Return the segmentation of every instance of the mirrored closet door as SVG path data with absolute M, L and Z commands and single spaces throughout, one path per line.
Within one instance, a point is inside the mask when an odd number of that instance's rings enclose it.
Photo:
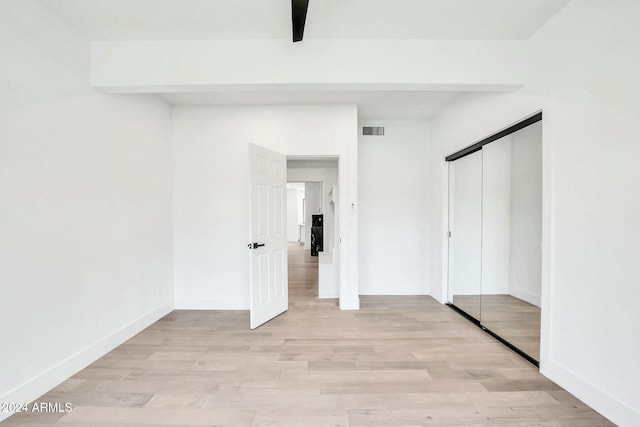
M 449 211 L 450 237 L 449 248 L 449 301 L 475 319 L 480 319 L 481 311 L 481 253 L 482 245 L 481 241 L 482 227 L 482 152 L 478 151 L 449 164 Z
M 542 217 L 542 130 L 541 113 L 447 158 L 449 162 L 449 267 L 448 296 L 450 304 L 534 363 L 540 360 L 541 251 Z

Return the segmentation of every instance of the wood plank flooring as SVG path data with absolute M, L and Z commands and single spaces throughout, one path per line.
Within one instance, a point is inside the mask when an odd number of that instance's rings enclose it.
M 257 330 L 250 331 L 247 311 L 175 311 L 43 396 L 38 402 L 71 402 L 75 407 L 69 414 L 17 414 L 3 423 L 7 426 L 64 425 L 89 426 L 351 426 L 492 426 L 509 427 L 612 426 L 607 420 L 537 372 L 535 368 L 456 313 L 428 297 L 361 297 L 361 311 L 339 311 L 336 300 L 317 300 L 317 262 L 293 244 L 290 253 L 290 310 Z
M 537 360 L 540 361 L 540 340 L 541 308 L 507 294 L 495 294 L 493 295 L 453 295 L 454 304 L 481 321 L 482 325 L 494 332 Z
M 540 342 L 541 308 L 510 295 L 500 294 L 502 295 L 482 295 L 481 320 L 483 325 L 507 340 L 514 345 L 537 360 L 540 360 Z

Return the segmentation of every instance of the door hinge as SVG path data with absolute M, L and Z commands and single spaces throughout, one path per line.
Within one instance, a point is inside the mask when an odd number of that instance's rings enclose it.
M 450 239 L 452 235 L 451 231 L 448 231 L 448 236 Z

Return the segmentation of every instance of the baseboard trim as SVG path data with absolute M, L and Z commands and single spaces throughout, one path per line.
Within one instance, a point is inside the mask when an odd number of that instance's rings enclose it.
M 173 303 L 169 302 L 149 312 L 92 344 L 72 355 L 10 391 L 0 397 L 0 402 L 30 403 L 49 391 L 112 350 L 148 327 L 166 315 L 173 311 Z M 0 421 L 10 417 L 14 413 L 0 413 Z
M 628 404 L 601 390 L 565 366 L 551 359 L 545 369 L 540 372 L 549 378 L 610 420 L 621 427 L 631 427 L 640 426 L 640 412 Z
M 389 287 L 390 288 L 363 289 L 361 289 L 359 295 L 376 296 L 413 296 L 432 295 L 428 290 L 418 290 L 415 288 L 406 289 Z
M 242 299 L 218 299 L 196 298 L 177 298 L 175 301 L 175 309 L 178 310 L 249 310 L 249 301 Z
M 512 288 L 511 291 L 511 295 L 522 300 L 538 307 L 541 307 L 541 296 L 530 291 L 520 288 Z
M 318 298 L 321 299 L 335 299 L 339 298 L 339 294 L 336 292 L 334 293 L 324 293 L 319 295 Z
M 360 302 L 359 297 L 353 298 L 346 298 L 342 297 L 344 298 L 339 298 L 339 306 L 341 310 L 359 310 L 360 308 Z

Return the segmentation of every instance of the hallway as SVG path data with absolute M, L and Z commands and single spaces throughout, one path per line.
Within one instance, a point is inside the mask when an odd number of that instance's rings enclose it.
M 290 309 L 294 305 L 303 305 L 311 299 L 318 297 L 318 257 L 312 257 L 309 250 L 305 251 L 304 246 L 296 242 L 288 242 L 288 262 L 289 284 L 289 305 Z
M 317 261 L 296 245 L 289 248 L 290 310 L 254 331 L 249 329 L 248 311 L 174 311 L 40 398 L 39 402 L 70 402 L 74 409 L 70 413 L 18 414 L 6 421 L 6 426 L 69 424 L 88 426 L 340 426 L 506 426 L 589 427 L 614 425 L 539 373 L 535 368 L 456 313 L 427 296 L 399 297 L 362 296 L 360 311 L 340 311 L 335 300 L 317 299 Z

